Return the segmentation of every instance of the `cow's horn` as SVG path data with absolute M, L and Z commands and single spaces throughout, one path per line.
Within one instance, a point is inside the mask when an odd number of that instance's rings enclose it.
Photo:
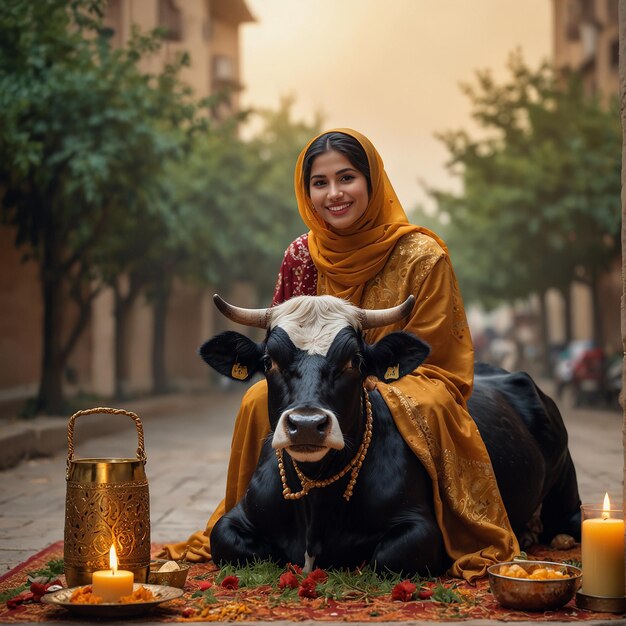
M 379 310 L 365 309 L 360 309 L 361 317 L 361 325 L 362 329 L 374 328 L 389 325 L 398 321 L 408 316 L 411 312 L 415 302 L 415 297 L 410 294 L 403 303 L 394 307 Z
M 217 307 L 222 314 L 229 319 L 240 324 L 253 327 L 263 328 L 267 329 L 269 327 L 270 317 L 270 308 L 258 309 L 248 309 L 235 306 L 228 303 L 222 298 L 218 294 L 214 294 L 213 299 Z

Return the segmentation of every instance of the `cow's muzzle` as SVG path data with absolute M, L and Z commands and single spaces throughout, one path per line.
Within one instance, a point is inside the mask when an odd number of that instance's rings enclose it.
M 345 443 L 336 417 L 333 412 L 322 409 L 298 408 L 285 411 L 280 417 L 272 439 L 272 448 L 277 449 L 285 449 L 296 461 L 309 462 L 320 460 L 331 449 L 342 449 Z

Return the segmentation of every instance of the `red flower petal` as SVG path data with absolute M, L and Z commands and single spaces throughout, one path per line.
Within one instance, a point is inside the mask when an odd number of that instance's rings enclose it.
M 227 576 L 221 581 L 221 586 L 227 589 L 235 590 L 238 589 L 239 584 L 239 580 L 237 576 L 230 575 L 232 576 Z
M 323 569 L 317 568 L 311 572 L 307 577 L 310 578 L 318 583 L 322 583 L 328 581 L 328 575 Z
M 391 596 L 392 600 L 406 602 L 411 600 L 416 590 L 416 585 L 409 580 L 404 580 L 396 585 L 391 592 Z
M 279 585 L 278 585 L 280 589 L 289 588 L 296 588 L 299 586 L 297 576 L 291 571 L 287 571 L 280 576 L 279 581 Z
M 6 604 L 9 609 L 13 609 L 20 605 L 20 604 L 27 603 L 33 600 L 34 595 L 31 591 L 24 590 L 17 595 L 7 601 Z
M 30 585 L 30 591 L 36 596 L 43 596 L 46 592 L 48 585 L 46 585 L 39 583 L 35 582 Z
M 317 583 L 314 579 L 308 577 L 302 581 L 298 594 L 300 597 L 307 598 L 317 598 L 317 593 L 316 589 Z
M 202 580 L 204 581 L 199 581 L 198 585 L 199 589 L 203 591 L 213 586 L 213 585 L 211 582 Z

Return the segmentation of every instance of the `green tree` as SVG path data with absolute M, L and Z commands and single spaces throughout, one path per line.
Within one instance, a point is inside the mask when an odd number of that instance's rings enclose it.
M 279 264 L 286 245 L 304 229 L 296 207 L 293 189 L 293 171 L 296 159 L 302 147 L 318 130 L 318 126 L 291 120 L 291 100 L 286 99 L 276 111 L 264 111 L 258 114 L 261 130 L 249 140 L 240 139 L 240 123 L 249 113 L 244 112 L 220 123 L 211 132 L 195 136 L 188 158 L 170 162 L 160 184 L 159 198 L 149 207 L 153 217 L 148 225 L 127 220 L 126 239 L 117 239 L 118 251 L 107 250 L 105 256 L 109 261 L 109 281 L 116 293 L 116 391 L 123 395 L 127 363 L 126 318 L 138 294 L 144 292 L 152 303 L 154 318 L 151 363 L 154 392 L 168 390 L 165 356 L 167 307 L 175 279 L 225 292 L 234 281 L 247 281 L 253 283 L 261 300 L 268 302 L 271 297 Z M 114 261 L 122 259 L 118 267 Z
M 102 0 L 49 0 L 43 3 L 20 0 L 1 0 L 0 5 L 0 181 L 2 222 L 15 227 L 16 245 L 24 247 L 39 263 L 44 307 L 42 365 L 36 411 L 63 412 L 63 374 L 67 360 L 89 320 L 92 301 L 104 284 L 102 268 L 103 250 L 112 249 L 132 220 L 149 228 L 145 212 L 158 197 L 158 182 L 168 162 L 182 157 L 189 134 L 202 125 L 193 123 L 196 110 L 189 93 L 177 79 L 177 67 L 168 67 L 161 75 L 149 75 L 137 69 L 140 59 L 156 50 L 160 41 L 155 33 L 144 36 L 136 32 L 125 48 L 112 49 L 108 31 L 101 26 Z M 66 300 L 75 302 L 77 313 L 70 327 L 65 333 Z
M 249 140 L 240 139 L 232 126 L 221 129 L 198 141 L 189 162 L 175 167 L 169 178 L 172 185 L 177 218 L 186 225 L 177 232 L 184 233 L 183 247 L 189 252 L 189 262 L 183 272 L 187 279 L 223 290 L 235 280 L 251 281 L 257 289 L 260 299 L 266 302 L 270 300 L 283 253 L 288 244 L 305 229 L 298 212 L 294 194 L 293 175 L 296 160 L 302 148 L 319 130 L 319 119 L 310 124 L 293 121 L 291 113 L 292 101 L 285 98 L 278 110 L 250 114 L 260 116 L 261 130 Z
M 605 107 L 598 99 L 586 96 L 577 75 L 559 76 L 549 64 L 543 64 L 536 70 L 529 69 L 517 53 L 509 61 L 510 79 L 499 85 L 488 70 L 477 74 L 476 85 L 463 87 L 472 104 L 472 114 L 480 130 L 474 138 L 466 131 L 451 131 L 439 135 L 450 153 L 449 170 L 462 178 L 463 190 L 459 195 L 431 189 L 439 209 L 449 220 L 445 235 L 454 254 L 460 283 L 467 299 L 481 302 L 487 306 L 539 294 L 543 304 L 546 291 L 553 287 L 567 295 L 572 281 L 584 281 L 597 294 L 597 279 L 615 257 L 619 239 L 620 217 L 618 207 L 620 171 L 619 150 L 620 132 L 616 101 Z
M 260 194 L 261 208 L 256 217 L 257 221 L 252 238 L 255 248 L 264 255 L 265 260 L 264 265 L 256 270 L 256 279 L 263 299 L 266 303 L 272 296 L 279 266 L 287 245 L 307 230 L 298 212 L 294 188 L 294 176 L 296 160 L 304 146 L 315 136 L 321 132 L 323 117 L 321 113 L 317 113 L 312 122 L 294 121 L 292 113 L 294 97 L 285 97 L 277 110 L 264 110 L 259 112 L 264 126 L 251 143 L 251 147 L 255 152 L 258 165 L 255 177 L 256 191 Z

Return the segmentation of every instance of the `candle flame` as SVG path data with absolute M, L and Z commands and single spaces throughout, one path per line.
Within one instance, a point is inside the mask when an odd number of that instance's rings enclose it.
M 607 492 L 605 495 L 603 505 L 603 510 L 602 519 L 608 519 L 610 516 L 610 499 Z
M 114 544 L 112 544 L 109 555 L 110 567 L 114 576 L 117 571 L 118 567 L 118 561 L 116 552 Z

